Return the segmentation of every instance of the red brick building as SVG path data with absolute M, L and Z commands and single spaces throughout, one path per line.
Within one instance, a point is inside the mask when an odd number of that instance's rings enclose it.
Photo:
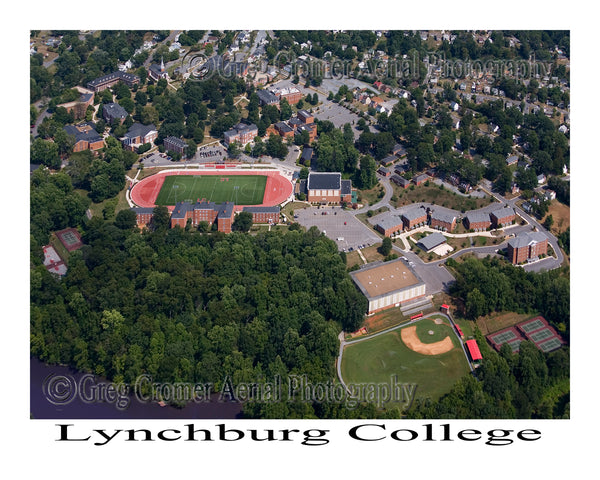
M 95 124 L 91 122 L 87 122 L 77 125 L 68 125 L 64 127 L 66 133 L 75 137 L 75 142 L 73 148 L 73 152 L 79 152 L 85 150 L 90 150 L 95 151 L 104 147 L 104 139 L 99 135 L 95 129 Z
M 434 210 L 431 214 L 431 219 L 430 226 L 441 230 L 451 232 L 456 226 L 456 216 L 449 213 Z
M 490 219 L 492 224 L 495 228 L 511 225 L 515 220 L 516 216 L 514 209 L 509 207 L 505 207 L 498 210 L 493 211 L 490 215 Z
M 252 214 L 252 219 L 253 223 L 268 224 L 275 224 L 279 223 L 280 211 L 280 207 L 278 206 L 271 207 L 255 206 L 247 206 L 249 207 L 244 207 L 242 211 L 248 212 Z
M 65 108 L 68 112 L 73 114 L 75 119 L 82 119 L 86 117 L 87 107 L 93 105 L 94 99 L 94 93 L 91 91 L 81 87 L 74 87 L 80 94 L 80 98 L 76 101 L 69 102 L 57 105 L 56 108 L 61 107 Z
M 314 117 L 312 114 L 305 110 L 299 110 L 297 113 L 298 118 L 305 124 L 310 124 L 314 123 Z
M 416 208 L 403 213 L 401 217 L 404 224 L 404 228 L 407 230 L 414 228 L 418 226 L 425 225 L 427 221 L 427 214 L 425 210 L 420 208 Z
M 487 229 L 491 226 L 490 215 L 484 212 L 478 212 L 476 211 L 467 213 L 465 217 L 465 224 L 466 228 L 471 230 L 478 231 L 483 231 Z
M 170 152 L 174 152 L 179 154 L 184 155 L 186 150 L 187 146 L 186 142 L 179 138 L 172 136 L 164 138 L 163 143 L 165 151 Z
M 352 187 L 351 180 L 341 180 L 341 173 L 335 172 L 328 172 L 326 173 L 310 173 L 306 183 L 306 193 L 308 202 L 323 203 L 338 203 L 345 202 L 350 203 L 352 200 Z
M 189 219 L 192 227 L 197 227 L 200 222 L 205 221 L 210 225 L 216 222 L 218 231 L 230 234 L 234 216 L 234 204 L 230 202 L 226 202 L 222 204 L 216 204 L 212 202 L 198 202 L 193 205 L 187 202 L 178 202 L 171 215 L 171 228 L 178 226 L 184 229 Z
M 224 139 L 225 147 L 234 142 L 235 142 L 242 146 L 244 146 L 249 143 L 253 141 L 258 134 L 258 127 L 254 124 L 247 125 L 247 124 L 240 123 L 224 133 Z
M 130 87 L 140 83 L 140 78 L 136 75 L 131 74 L 119 71 L 117 71 L 110 74 L 99 77 L 91 81 L 87 85 L 87 87 L 94 92 L 100 92 L 111 87 L 121 81 Z
M 415 185 L 418 186 L 424 183 L 430 178 L 429 175 L 425 174 L 422 174 L 415 176 L 412 180 Z
M 154 208 L 139 207 L 131 209 L 136 213 L 136 222 L 138 227 L 141 228 L 147 227 L 152 221 Z
M 547 237 L 542 232 L 527 232 L 509 240 L 507 247 L 507 255 L 512 264 L 519 264 L 531 260 L 535 260 L 541 255 L 547 253 L 548 241 Z
M 285 98 L 291 106 L 295 104 L 302 98 L 302 94 L 298 88 L 292 86 L 291 87 L 281 88 L 272 88 L 270 91 L 277 97 L 281 100 Z
M 404 228 L 404 223 L 401 217 L 395 215 L 393 216 L 385 217 L 376 224 L 375 229 L 377 230 L 385 236 L 391 237 L 393 235 L 398 232 L 401 232 Z

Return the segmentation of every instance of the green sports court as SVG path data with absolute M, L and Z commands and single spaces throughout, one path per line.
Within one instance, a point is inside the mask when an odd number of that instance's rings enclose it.
M 262 205 L 267 179 L 266 175 L 227 175 L 224 171 L 224 175 L 170 175 L 165 177 L 164 182 L 156 199 L 156 205 L 174 205 L 178 202 L 194 202 L 201 200 L 218 203 L 232 202 L 238 205 Z

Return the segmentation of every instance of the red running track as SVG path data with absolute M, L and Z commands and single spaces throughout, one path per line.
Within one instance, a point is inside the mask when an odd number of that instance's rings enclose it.
M 282 203 L 290 197 L 293 191 L 293 186 L 291 182 L 281 175 L 279 171 L 257 171 L 221 170 L 219 171 L 178 171 L 159 173 L 153 175 L 142 180 L 133 186 L 130 193 L 132 201 L 139 207 L 154 207 L 156 199 L 162 187 L 165 177 L 169 175 L 217 175 L 222 176 L 226 173 L 227 176 L 240 175 L 263 175 L 267 176 L 267 180 L 262 204 L 254 206 L 274 206 Z

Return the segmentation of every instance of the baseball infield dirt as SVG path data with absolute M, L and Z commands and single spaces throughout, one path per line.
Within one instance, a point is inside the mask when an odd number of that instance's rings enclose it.
M 452 350 L 453 344 L 449 336 L 445 337 L 443 340 L 433 343 L 428 344 L 421 342 L 416 333 L 416 326 L 411 326 L 401 330 L 401 338 L 407 347 L 415 352 L 427 355 L 438 355 Z

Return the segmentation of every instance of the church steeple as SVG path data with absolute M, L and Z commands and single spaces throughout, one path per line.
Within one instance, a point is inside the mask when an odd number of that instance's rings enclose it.
M 163 57 L 161 57 L 160 71 L 163 72 L 165 71 L 164 60 L 163 62 Z

